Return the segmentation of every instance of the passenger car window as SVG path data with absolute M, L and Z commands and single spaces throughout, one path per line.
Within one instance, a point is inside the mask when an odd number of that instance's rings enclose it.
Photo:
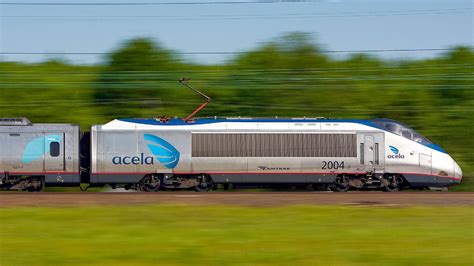
M 51 142 L 50 145 L 50 153 L 51 157 L 58 157 L 60 153 L 60 146 L 59 142 Z

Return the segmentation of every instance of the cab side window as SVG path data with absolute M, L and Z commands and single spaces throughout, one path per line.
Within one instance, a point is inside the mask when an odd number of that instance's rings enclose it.
M 53 157 L 58 157 L 60 154 L 60 146 L 59 142 L 51 142 L 50 145 L 50 156 Z

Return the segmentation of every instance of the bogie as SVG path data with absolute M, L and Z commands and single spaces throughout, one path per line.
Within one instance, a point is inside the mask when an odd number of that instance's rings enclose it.
M 2 183 L 2 188 L 5 188 L 11 190 L 22 191 L 35 192 L 39 192 L 43 189 L 44 185 L 44 177 L 40 176 L 9 176 L 8 178 L 4 178 L 1 183 Z
M 134 184 L 119 185 L 128 190 L 129 189 L 133 189 L 145 192 L 156 192 L 160 190 L 177 190 L 190 189 L 201 192 L 202 191 L 208 191 L 212 189 L 217 189 L 217 187 L 210 176 L 205 174 L 197 175 L 173 175 L 153 174 L 149 174 L 144 176 L 138 183 Z M 113 184 L 110 186 L 114 189 L 119 186 L 118 184 Z
M 140 182 L 137 186 L 139 189 L 140 190 L 144 192 L 157 192 L 160 188 L 160 186 L 162 182 L 162 178 L 160 175 L 156 175 L 152 174 L 153 175 L 146 175 Z
M 339 192 L 345 192 L 351 189 L 355 189 L 364 190 L 372 189 L 381 190 L 389 192 L 394 192 L 402 190 L 405 187 L 409 186 L 403 176 L 398 174 L 386 174 L 381 176 L 367 175 L 352 175 L 342 174 L 337 177 L 334 183 L 329 186 L 332 191 Z

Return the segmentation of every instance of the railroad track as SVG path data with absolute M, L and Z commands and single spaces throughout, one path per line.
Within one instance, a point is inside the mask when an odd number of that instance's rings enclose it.
M 141 193 L 137 192 L 126 193 L 108 192 L 93 192 L 87 193 L 75 192 L 71 193 L 61 192 L 23 193 L 8 192 L 0 194 L 0 207 L 33 206 L 76 206 L 99 205 L 125 205 L 148 204 L 180 204 L 213 205 L 261 206 L 309 205 L 327 204 L 348 205 L 377 206 L 438 205 L 474 205 L 474 192 L 401 192 L 395 193 L 373 192 L 353 192 L 343 193 L 321 192 L 210 192 L 206 193 L 184 192 Z

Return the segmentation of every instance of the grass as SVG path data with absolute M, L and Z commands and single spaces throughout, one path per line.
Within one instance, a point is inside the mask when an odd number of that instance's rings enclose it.
M 466 173 L 463 178 L 460 184 L 458 184 L 451 186 L 448 187 L 449 191 L 474 191 L 474 173 L 470 172 L 472 173 Z
M 199 206 L 138 205 L 134 206 L 62 207 L 34 208 L 0 208 L 0 265 L 182 265 L 187 264 L 212 265 L 360 265 L 473 265 L 474 261 L 474 211 L 472 207 L 410 207 L 396 208 L 328 206 L 295 206 L 274 208 L 218 206 Z

